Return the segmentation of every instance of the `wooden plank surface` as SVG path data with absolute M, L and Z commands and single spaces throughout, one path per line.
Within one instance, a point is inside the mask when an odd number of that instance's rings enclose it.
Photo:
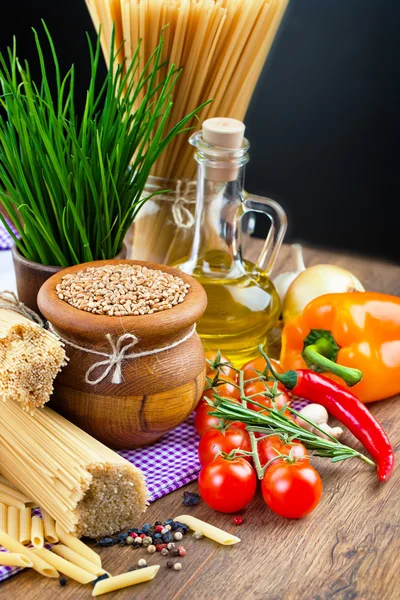
M 400 528 L 398 492 L 400 481 L 400 469 L 396 468 L 390 480 L 384 484 L 379 483 L 374 473 L 368 466 L 354 460 L 335 465 L 321 459 L 313 459 L 313 463 L 320 472 L 324 486 L 323 498 L 317 509 L 308 517 L 298 521 L 281 519 L 268 510 L 259 494 L 242 513 L 245 522 L 237 528 L 232 524 L 232 516 L 215 513 L 203 503 L 188 509 L 182 506 L 182 489 L 159 500 L 151 505 L 145 516 L 146 521 L 162 520 L 188 512 L 240 536 L 243 542 L 233 547 L 220 547 L 208 540 L 195 541 L 189 534 L 183 539 L 188 555 L 181 559 L 184 568 L 178 572 L 167 570 L 165 557 L 130 548 L 113 547 L 100 550 L 105 568 L 114 574 L 123 573 L 141 557 L 146 557 L 149 564 L 161 564 L 161 570 L 152 582 L 104 596 L 110 598 L 122 599 L 205 600 L 329 600 L 392 600 L 400 598 L 398 575 L 400 567 Z M 307 264 L 330 262 L 349 268 L 361 279 L 367 289 L 400 295 L 400 267 L 360 257 L 340 255 L 319 250 L 308 249 L 305 254 Z M 69 581 L 66 587 L 60 588 L 57 581 L 43 578 L 28 570 L 0 584 L 0 600 L 52 600 L 56 595 L 65 600 L 79 600 L 91 597 L 92 586 L 82 586 Z M 400 401 L 396 398 L 370 405 L 371 410 L 385 427 L 398 454 L 400 439 Z M 290 269 L 289 248 L 283 247 L 276 271 Z M 260 248 L 260 242 L 251 242 L 250 252 L 254 259 Z M 360 447 L 349 433 L 344 442 Z M 196 491 L 198 485 L 194 483 L 183 489 Z

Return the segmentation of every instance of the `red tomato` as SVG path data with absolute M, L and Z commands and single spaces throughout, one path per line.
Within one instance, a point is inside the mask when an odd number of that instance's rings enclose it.
M 211 406 L 204 402 L 197 408 L 194 422 L 196 430 L 201 438 L 207 430 L 214 427 L 218 427 L 219 423 L 218 418 L 209 414 L 209 413 L 214 411 L 214 407 Z
M 245 388 L 245 396 L 251 396 L 254 394 L 259 394 L 259 395 L 255 395 L 252 399 L 267 408 L 272 408 L 273 406 L 271 399 L 265 396 L 261 395 L 266 390 L 265 383 L 267 384 L 267 387 L 272 387 L 273 383 L 274 382 L 264 382 L 260 380 L 259 381 L 255 381 L 249 384 Z M 281 392 L 275 399 L 275 405 L 278 410 L 282 408 L 285 404 L 290 404 L 290 398 L 286 392 L 279 390 Z M 247 405 L 250 409 L 257 411 L 263 410 L 258 406 L 249 401 Z
M 307 450 L 300 442 L 295 442 L 292 444 L 285 444 L 279 436 L 269 436 L 259 441 L 257 447 L 261 465 L 264 466 L 271 460 L 275 458 L 280 454 L 283 454 L 289 456 L 290 452 L 293 451 L 293 459 L 300 459 L 310 456 Z
M 224 365 L 226 366 L 220 367 L 220 374 L 228 377 L 235 381 L 237 380 L 237 371 L 232 367 L 228 365 Z M 210 364 L 207 361 L 206 374 L 207 377 L 213 378 L 217 375 L 217 370 L 212 368 Z M 206 359 L 215 362 L 217 356 L 217 352 L 206 352 L 205 355 Z M 220 359 L 220 363 L 232 362 L 225 356 L 221 354 Z
M 230 461 L 219 455 L 216 459 L 210 462 L 201 469 L 198 480 L 199 490 L 201 496 L 206 504 L 216 511 L 230 513 L 236 512 L 244 508 L 253 498 L 256 490 L 257 479 L 253 468 L 245 458 L 238 457 L 231 460 Z
M 227 430 L 223 431 L 216 429 L 210 429 L 205 432 L 199 443 L 198 452 L 201 465 L 204 465 L 213 460 L 219 451 L 228 454 L 235 449 L 241 449 L 247 451 L 251 451 L 251 445 L 249 436 L 247 432 L 234 427 L 229 427 Z M 252 457 L 242 457 L 248 460 Z
M 259 357 L 248 362 L 241 367 L 244 372 L 244 380 L 252 379 L 258 376 L 255 370 L 263 372 L 266 366 L 266 362 L 263 357 Z M 284 372 L 281 366 L 274 359 L 269 359 L 273 367 L 279 374 Z
M 266 471 L 262 483 L 262 492 L 264 500 L 271 510 L 282 517 L 291 518 L 301 518 L 313 511 L 320 501 L 322 493 L 322 481 L 317 471 L 305 461 L 300 460 L 294 463 L 289 463 L 282 460 L 271 464 Z
M 211 406 L 204 402 L 202 402 L 197 408 L 194 422 L 196 430 L 200 437 L 202 437 L 208 429 L 214 429 L 219 426 L 219 422 L 218 418 L 209 414 L 209 413 L 215 411 L 215 407 Z M 233 427 L 245 430 L 246 424 L 239 422 L 234 422 L 230 424 L 230 427 Z
M 234 381 L 225 375 L 221 375 L 220 379 L 224 381 L 224 383 L 218 384 L 215 388 L 211 388 L 204 390 L 202 398 L 207 397 L 214 400 L 214 395 L 216 392 L 222 397 L 234 399 L 238 400 L 240 397 L 240 390 L 234 385 Z

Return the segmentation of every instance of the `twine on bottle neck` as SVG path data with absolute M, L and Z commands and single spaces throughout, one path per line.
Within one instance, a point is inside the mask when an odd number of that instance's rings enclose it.
M 20 301 L 15 293 L 11 291 L 6 290 L 0 293 L 0 309 L 4 309 L 11 310 L 20 314 L 29 320 L 43 327 L 44 323 L 40 316 L 36 312 L 29 308 L 23 303 Z
M 187 181 L 178 179 L 176 185 L 172 209 L 172 213 L 175 223 L 179 228 L 188 229 L 193 227 L 195 219 L 191 211 L 187 207 L 186 205 L 191 204 L 192 205 L 196 203 L 196 198 L 191 197 L 196 191 L 196 181 Z
M 109 334 L 104 335 L 111 346 L 112 353 L 101 352 L 94 349 L 78 345 L 60 335 L 54 328 L 51 323 L 48 323 L 49 329 L 58 336 L 63 343 L 86 353 L 105 357 L 105 359 L 95 363 L 86 371 L 85 378 L 85 382 L 90 385 L 95 385 L 105 380 L 114 368 L 111 383 L 118 384 L 123 382 L 122 371 L 122 365 L 124 360 L 135 359 L 153 355 L 175 348 L 189 339 L 196 332 L 196 326 L 195 324 L 187 335 L 169 345 L 163 347 L 137 353 L 128 353 L 128 351 L 138 343 L 140 339 L 131 333 L 126 333 L 115 339 Z M 105 367 L 97 379 L 91 379 L 91 374 L 98 368 Z M 131 341 L 125 344 L 129 340 Z

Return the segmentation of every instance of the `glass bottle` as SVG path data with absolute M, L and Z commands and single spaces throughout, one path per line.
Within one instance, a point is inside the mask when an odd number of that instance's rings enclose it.
M 179 268 L 195 277 L 205 288 L 208 298 L 208 305 L 205 313 L 198 324 L 197 329 L 207 351 L 222 350 L 238 367 L 259 355 L 258 345 L 267 346 L 267 334 L 277 322 L 280 312 L 280 299 L 269 276 L 286 230 L 286 216 L 280 204 L 267 198 L 250 195 L 244 190 L 245 166 L 249 159 L 249 143 L 243 136 L 245 127 L 241 122 L 231 119 L 210 119 L 203 123 L 203 129 L 190 137 L 190 143 L 196 148 L 195 159 L 198 163 L 196 209 L 193 241 L 190 256 L 179 262 Z M 263 213 L 269 217 L 271 225 L 260 255 L 254 264 L 242 257 L 242 218 L 248 212 Z

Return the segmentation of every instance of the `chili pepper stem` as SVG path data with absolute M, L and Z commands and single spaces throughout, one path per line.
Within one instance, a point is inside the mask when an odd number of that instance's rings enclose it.
M 355 385 L 362 379 L 362 373 L 360 370 L 342 366 L 326 357 L 323 353 L 326 352 L 326 346 L 327 340 L 321 339 L 315 343 L 304 348 L 302 356 L 313 371 L 317 367 L 325 371 L 330 372 L 338 376 L 350 387 Z

